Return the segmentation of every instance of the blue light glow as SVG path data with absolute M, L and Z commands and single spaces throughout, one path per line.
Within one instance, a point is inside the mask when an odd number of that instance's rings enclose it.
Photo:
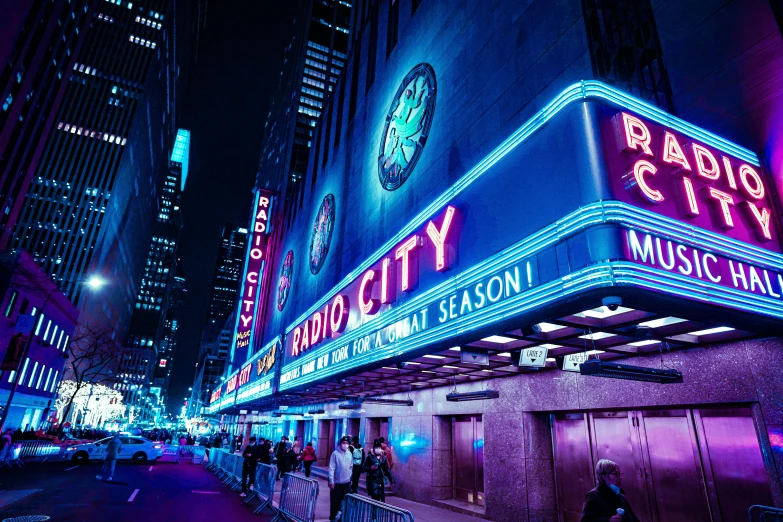
M 779 301 L 629 262 L 606 262 L 593 265 L 499 301 L 480 310 L 391 343 L 384 348 L 333 365 L 328 372 L 316 372 L 279 385 L 280 391 L 293 388 L 366 364 L 395 356 L 469 332 L 585 291 L 594 288 L 623 285 L 656 290 L 701 301 L 735 308 L 783 320 L 783 311 Z M 452 278 L 422 293 L 386 313 L 372 318 L 362 325 L 285 366 L 281 373 L 318 357 L 338 346 L 345 345 L 387 326 L 449 295 L 462 290 L 589 227 L 609 223 L 613 223 L 665 237 L 702 249 L 711 249 L 725 255 L 766 266 L 777 271 L 783 271 L 783 255 L 772 252 L 617 201 L 606 201 L 588 204 Z
M 441 208 L 451 201 L 485 173 L 495 164 L 524 142 L 562 111 L 573 104 L 589 100 L 601 100 L 636 113 L 655 122 L 668 127 L 758 167 L 760 163 L 755 153 L 732 142 L 698 127 L 667 113 L 656 107 L 612 87 L 595 80 L 584 80 L 566 88 L 475 166 L 419 213 L 404 227 L 355 269 L 347 275 L 318 301 L 286 328 L 286 333 L 289 333 L 332 299 L 335 294 L 360 276 L 395 246 L 422 226 Z M 701 233 L 705 231 L 691 227 Z
M 181 184 L 181 190 L 184 190 L 188 173 L 189 163 L 190 141 L 190 130 L 180 129 L 179 128 L 175 141 L 170 160 L 172 162 L 180 163 L 182 165 Z

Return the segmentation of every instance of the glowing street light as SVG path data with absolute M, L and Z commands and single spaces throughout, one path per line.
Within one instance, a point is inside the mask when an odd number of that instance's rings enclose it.
M 99 275 L 92 275 L 85 283 L 93 290 L 98 290 L 107 284 L 107 281 Z

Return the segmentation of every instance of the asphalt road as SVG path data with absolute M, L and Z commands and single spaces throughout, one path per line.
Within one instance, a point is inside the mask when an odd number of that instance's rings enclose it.
M 118 463 L 113 482 L 100 481 L 95 478 L 101 468 L 101 462 L 76 467 L 73 463 L 55 463 L 29 464 L 23 469 L 0 469 L 0 519 L 33 515 L 48 515 L 52 521 L 96 522 L 101 521 L 119 522 L 160 521 L 206 521 L 213 522 L 242 519 L 264 522 L 272 517 L 253 515 L 251 507 L 243 505 L 236 492 L 231 492 L 201 466 L 185 461 L 179 464 L 162 462 L 143 465 Z

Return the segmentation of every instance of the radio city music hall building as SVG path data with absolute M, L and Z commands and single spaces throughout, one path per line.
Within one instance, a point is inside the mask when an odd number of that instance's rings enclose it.
M 495 520 L 578 520 L 585 493 L 594 487 L 593 465 L 605 457 L 621 464 L 628 499 L 642 520 L 742 520 L 751 504 L 783 505 L 780 469 L 783 464 L 783 384 L 779 370 L 783 347 L 783 269 L 781 213 L 780 69 L 783 45 L 771 4 L 762 1 L 601 4 L 594 1 L 397 2 L 355 5 L 352 52 L 314 139 L 301 208 L 288 226 L 282 196 L 257 190 L 232 360 L 234 370 L 213 394 L 208 410 L 233 430 L 276 438 L 283 434 L 314 442 L 323 464 L 342 434 L 360 435 L 365 445 L 384 435 L 394 447 L 396 495 Z

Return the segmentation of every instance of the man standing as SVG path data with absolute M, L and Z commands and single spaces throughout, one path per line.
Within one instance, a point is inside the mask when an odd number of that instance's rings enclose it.
M 288 442 L 288 438 L 286 436 L 282 436 L 281 441 L 276 444 L 274 449 L 274 453 L 277 460 L 277 466 L 278 470 L 277 475 L 277 480 L 282 478 L 283 474 L 287 472 L 286 465 L 287 461 L 286 448 L 286 443 Z
M 328 481 L 330 492 L 330 521 L 338 520 L 341 516 L 341 507 L 344 497 L 350 492 L 353 467 L 353 456 L 349 449 L 351 440 L 349 436 L 345 436 L 340 439 L 339 447 L 332 453 L 329 464 Z
M 108 472 L 108 481 L 112 481 L 115 469 L 117 457 L 121 449 L 122 443 L 118 432 L 114 436 L 107 444 L 106 455 L 103 467 L 100 474 L 95 477 L 99 480 L 102 480 L 103 476 Z
M 256 444 L 256 437 L 253 436 L 249 439 L 249 443 L 243 451 L 242 487 L 241 497 L 245 497 L 248 485 L 248 482 L 250 491 L 254 491 L 254 487 L 257 465 L 260 459 L 260 449 Z
M 358 487 L 360 478 L 363 471 L 363 466 L 365 458 L 365 452 L 361 444 L 358 436 L 354 436 L 352 440 L 352 444 L 350 445 L 349 450 L 352 454 L 353 460 L 353 467 L 351 485 L 351 493 L 358 493 Z

